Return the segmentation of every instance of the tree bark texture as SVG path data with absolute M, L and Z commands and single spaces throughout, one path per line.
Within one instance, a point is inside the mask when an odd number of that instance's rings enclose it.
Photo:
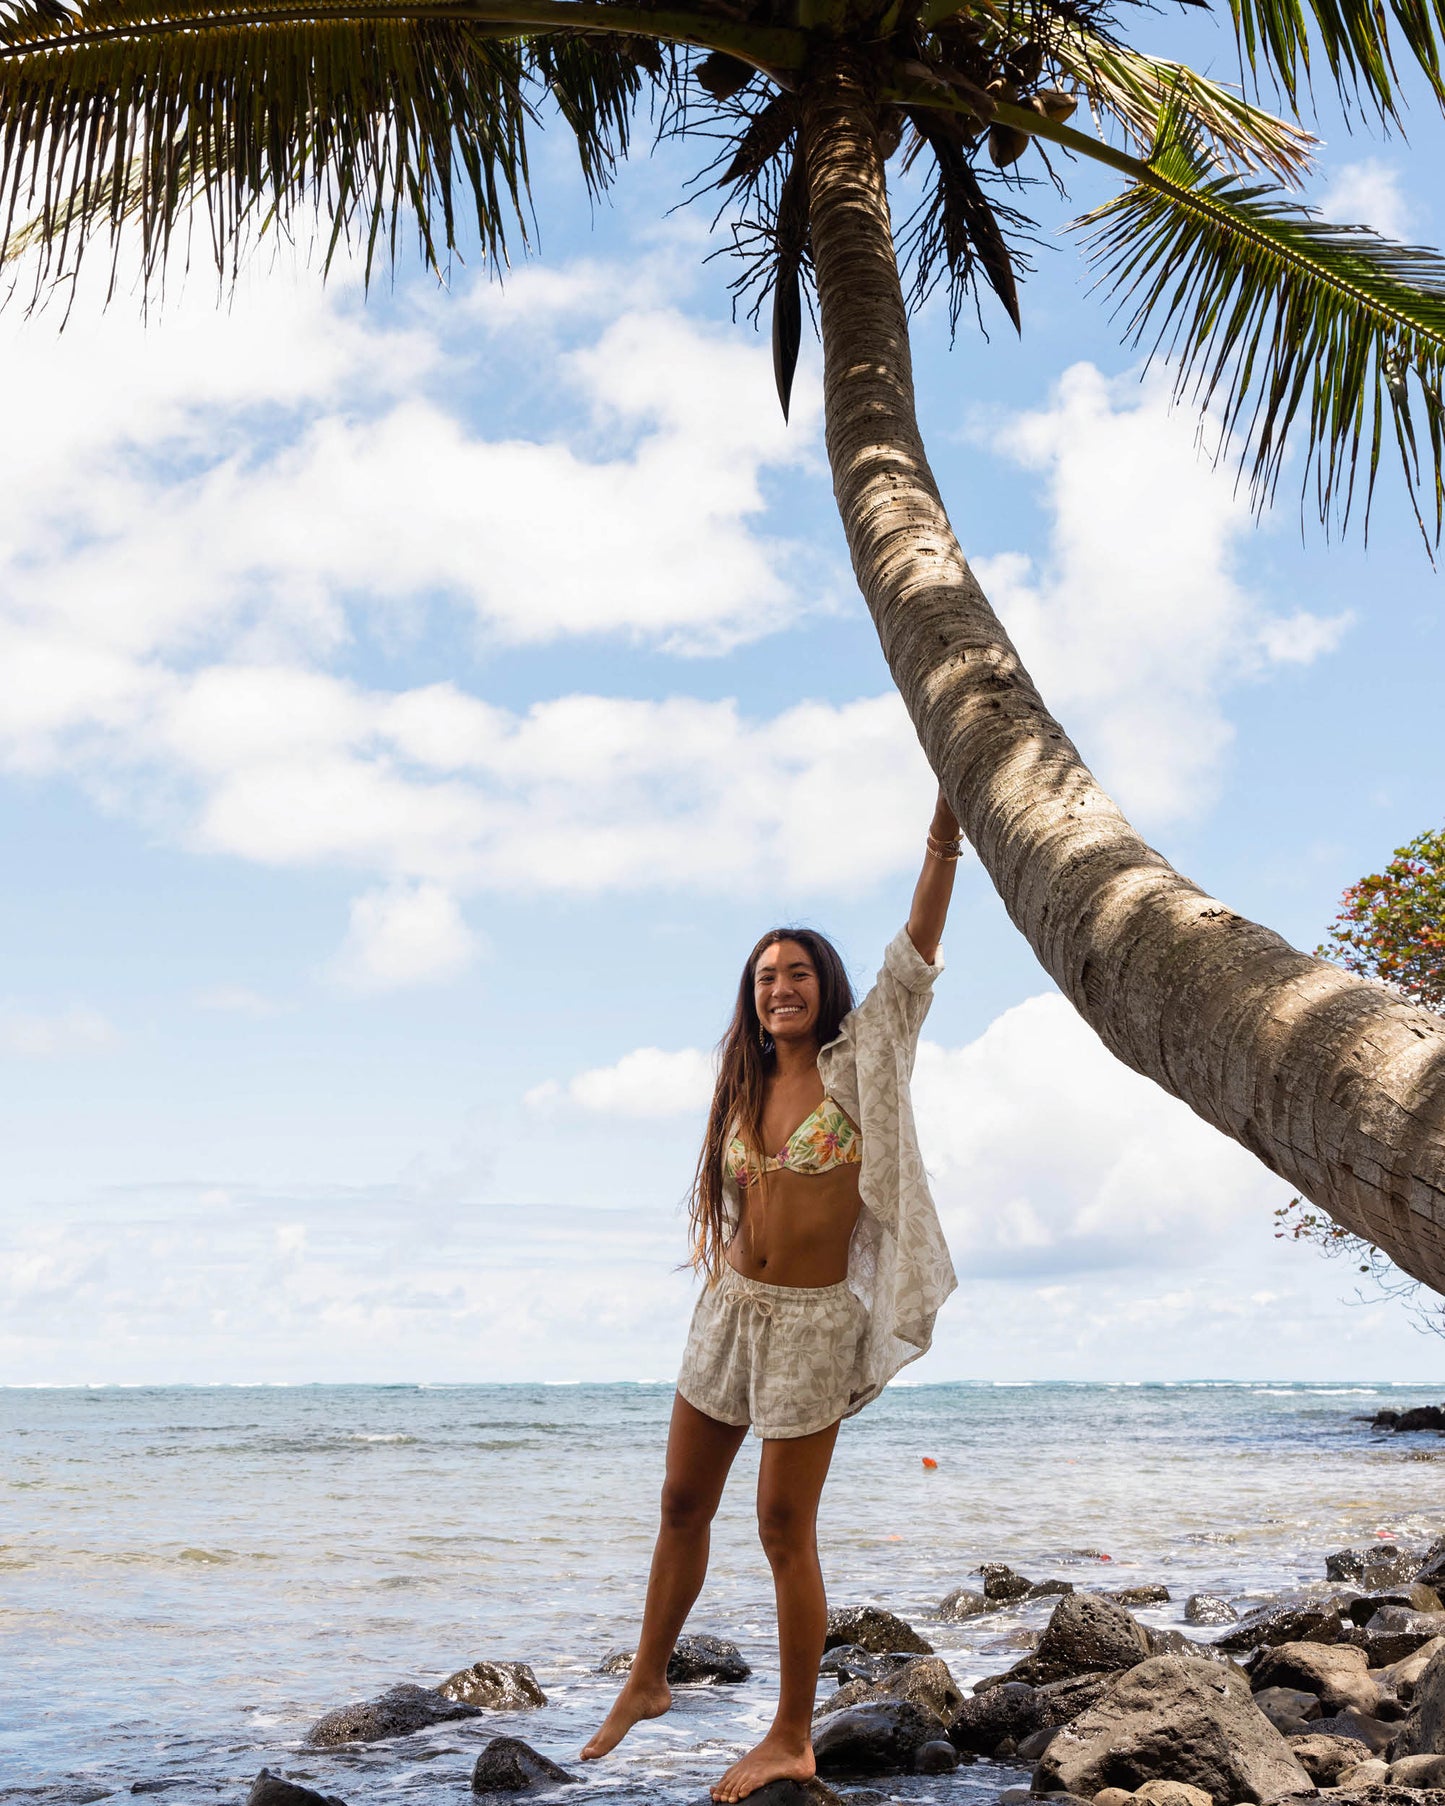
M 1445 1023 L 1385 990 L 1301 951 L 1202 892 L 1140 838 L 1052 718 L 961 553 L 927 462 L 916 421 L 908 334 L 868 77 L 855 53 L 841 47 L 800 84 L 823 345 L 827 450 L 855 573 L 926 754 L 1013 920 L 1062 990 L 1117 1057 L 1185 1102 L 1349 1229 L 1376 1243 L 1408 1274 L 1445 1291 Z

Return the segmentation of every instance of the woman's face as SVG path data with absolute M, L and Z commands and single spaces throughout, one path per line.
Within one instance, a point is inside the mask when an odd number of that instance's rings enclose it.
M 777 1043 L 803 1042 L 816 1037 L 820 1000 L 819 981 L 814 965 L 804 948 L 795 941 L 784 939 L 768 946 L 758 958 L 754 971 L 754 998 L 760 1025 Z

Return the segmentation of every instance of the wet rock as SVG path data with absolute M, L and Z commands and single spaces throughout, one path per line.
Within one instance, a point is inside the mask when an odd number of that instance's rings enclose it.
M 1320 1701 L 1313 1693 L 1284 1686 L 1273 1686 L 1255 1691 L 1253 1696 L 1255 1705 L 1285 1737 L 1289 1737 L 1301 1733 L 1309 1721 L 1322 1717 Z
M 1391 1752 L 1393 1761 L 1415 1754 L 1445 1753 L 1445 1647 L 1436 1652 L 1415 1683 L 1413 1713 L 1400 1730 Z
M 1169 1602 L 1171 1597 L 1168 1587 L 1158 1584 L 1145 1584 L 1120 1589 L 1104 1591 L 1101 1596 L 1126 1607 L 1134 1607 Z
M 1035 1792 L 1061 1788 L 1091 1796 L 1107 1785 L 1136 1789 L 1152 1779 L 1183 1781 L 1201 1789 L 1220 1802 L 1270 1802 L 1290 1793 L 1310 1791 L 1314 1785 L 1281 1736 L 1255 1706 L 1245 1679 L 1227 1668 L 1186 1657 L 1152 1657 L 1120 1675 L 1096 1705 L 1060 1732 L 1042 1758 L 1034 1775 Z
M 947 1739 L 936 1739 L 921 1746 L 914 1757 L 914 1771 L 921 1774 L 939 1774 L 951 1772 L 959 1766 L 959 1754 Z
M 1008 1740 L 1013 1746 L 1044 1724 L 1044 1708 L 1040 1690 L 1022 1683 L 1006 1682 L 965 1699 L 949 1724 L 949 1738 L 958 1749 L 979 1754 L 995 1754 L 1000 1744 Z
M 1445 1634 L 1445 1614 L 1418 1611 L 1406 1606 L 1388 1604 L 1381 1606 L 1370 1615 L 1364 1626 L 1366 1630 L 1417 1633 L 1426 1639 Z
M 947 1594 L 937 1608 L 940 1617 L 950 1622 L 960 1622 L 996 1609 L 996 1602 L 991 1601 L 983 1594 L 960 1586 Z
M 1027 1598 L 1034 1599 L 1051 1596 L 1059 1596 L 1072 1594 L 1076 1590 L 1073 1583 L 1056 1577 L 1049 1577 L 1031 1584 Z
M 535 1787 L 577 1784 L 579 1779 L 520 1739 L 502 1736 L 493 1738 L 479 1754 L 472 1774 L 471 1785 L 473 1793 L 482 1796 L 523 1791 Z
M 1366 1714 L 1374 1714 L 1380 1702 L 1379 1686 L 1368 1675 L 1365 1651 L 1346 1645 L 1326 1645 L 1314 1643 L 1287 1643 L 1262 1649 L 1251 1668 L 1251 1682 L 1256 1692 L 1266 1689 L 1299 1689 L 1317 1697 L 1322 1714 L 1329 1715 L 1352 1706 Z
M 1337 1601 L 1296 1595 L 1271 1602 L 1254 1609 L 1239 1620 L 1238 1625 L 1218 1640 L 1218 1647 L 1233 1652 L 1246 1650 L 1262 1645 L 1278 1645 L 1291 1642 L 1336 1643 L 1343 1629 Z
M 1445 1615 L 1419 1612 L 1396 1606 L 1383 1606 L 1374 1612 L 1365 1625 L 1351 1632 L 1347 1641 L 1363 1650 L 1370 1667 L 1381 1667 L 1393 1665 L 1445 1634 Z
M 666 1675 L 669 1685 L 681 1685 L 712 1681 L 731 1684 L 746 1680 L 752 1672 L 735 1644 L 708 1634 L 680 1636 L 669 1659 Z M 635 1651 L 615 1650 L 607 1654 L 599 1665 L 597 1672 L 624 1674 L 631 1670 Z
M 1022 1599 L 1028 1596 L 1034 1583 L 1014 1570 L 1007 1564 L 999 1562 L 983 1563 L 980 1569 L 984 1595 L 990 1602 L 1001 1603 Z
M 1088 1672 L 1123 1670 L 1143 1661 L 1149 1653 L 1146 1634 L 1125 1609 L 1098 1595 L 1074 1593 L 1063 1598 L 1055 1609 L 1033 1653 L 1011 1668 L 1009 1677 L 1035 1685 Z
M 1388 1778 L 1391 1783 L 1420 1788 L 1445 1788 L 1445 1753 L 1423 1753 L 1401 1757 L 1390 1763 Z
M 900 1653 L 876 1654 L 860 1648 L 856 1645 L 840 1645 L 826 1652 L 820 1663 L 820 1674 L 834 1674 L 841 1684 L 859 1680 L 874 1682 L 885 1679 L 912 1658 Z
M 1421 1432 L 1428 1431 L 1445 1432 L 1445 1406 L 1429 1405 L 1409 1409 L 1398 1413 L 1388 1413 L 1394 1420 L 1388 1427 L 1398 1433 Z M 1376 1417 L 1377 1424 L 1387 1413 L 1381 1412 Z
M 951 1722 L 965 1701 L 945 1662 L 937 1656 L 912 1659 L 878 1682 L 859 1680 L 844 1685 L 819 1705 L 814 1714 L 815 1721 L 839 1711 L 876 1701 L 907 1700 L 930 1712 L 944 1725 Z
M 865 1806 L 865 1796 L 862 1792 L 839 1795 L 816 1778 L 803 1783 L 792 1779 L 775 1779 L 746 1797 L 757 1806 L 845 1806 Z M 887 1795 L 866 1796 L 866 1806 L 873 1806 L 873 1801 L 886 1802 Z
M 1411 1608 L 1419 1612 L 1430 1613 L 1445 1612 L 1445 1600 L 1438 1589 L 1417 1580 L 1411 1584 L 1408 1601 Z M 1445 1580 L 1441 1580 L 1440 1586 L 1445 1589 Z
M 1061 1727 L 1057 1726 L 1045 1726 L 1031 1734 L 1020 1742 L 1015 1753 L 1020 1761 L 1033 1763 L 1042 1755 Z
M 1417 1633 L 1356 1628 L 1348 1632 L 1344 1640 L 1365 1652 L 1369 1664 L 1372 1669 L 1381 1669 L 1394 1666 L 1439 1638 L 1427 1639 L 1423 1645 Z
M 1418 1582 L 1433 1586 L 1445 1586 L 1445 1535 L 1435 1541 L 1427 1551 L 1415 1577 Z
M 499 1662 L 479 1661 L 449 1676 L 437 1690 L 443 1697 L 480 1708 L 511 1711 L 535 1709 L 547 1705 L 547 1698 L 529 1665 L 521 1662 Z
M 256 1776 L 247 1797 L 246 1806 L 345 1806 L 337 1796 L 327 1795 L 275 1773 L 264 1766 Z
M 886 1774 L 911 1772 L 918 1752 L 927 1744 L 939 1740 L 939 1722 L 935 1715 L 908 1701 L 883 1701 L 853 1707 L 829 1716 L 814 1734 L 813 1745 L 818 1771 L 823 1774 Z
M 851 1643 L 873 1653 L 901 1652 L 918 1655 L 932 1655 L 933 1647 L 902 1619 L 879 1607 L 863 1605 L 834 1608 L 828 1612 L 825 1650 Z
M 408 1735 L 437 1723 L 480 1715 L 476 1707 L 445 1698 L 439 1691 L 403 1683 L 372 1700 L 356 1703 L 325 1714 L 311 1729 L 306 1740 L 315 1747 L 331 1747 L 350 1742 L 373 1742 Z
M 1435 1638 L 1405 1657 L 1371 1672 L 1382 1694 L 1390 1694 L 1408 1704 L 1413 1701 L 1417 1684 L 1436 1654 L 1445 1647 L 1445 1638 Z
M 1143 1626 L 1151 1655 L 1171 1654 L 1186 1655 L 1228 1666 L 1237 1666 L 1228 1652 L 1213 1644 L 1195 1642 L 1173 1627 L 1160 1629 L 1150 1626 Z
M 1326 1578 L 1332 1581 L 1357 1584 L 1365 1591 L 1382 1591 L 1411 1583 L 1420 1567 L 1419 1558 L 1403 1553 L 1394 1543 L 1381 1543 L 1358 1549 L 1345 1548 L 1325 1557 Z
M 735 1644 L 710 1635 L 684 1635 L 678 1639 L 668 1663 L 666 1677 L 669 1684 L 676 1685 L 710 1681 L 729 1684 L 739 1683 L 750 1677 L 752 1670 Z
M 1362 1626 L 1383 1606 L 1393 1606 L 1416 1610 L 1408 1592 L 1375 1592 L 1364 1594 L 1353 1594 L 1342 1597 L 1339 1601 L 1342 1615 L 1355 1625 Z
M 1186 1599 L 1184 1611 L 1185 1621 L 1193 1625 L 1213 1626 L 1237 1623 L 1238 1613 L 1228 1600 L 1220 1596 L 1207 1593 L 1195 1593 Z
M 1295 1757 L 1319 1786 L 1334 1786 L 1343 1772 L 1358 1766 L 1360 1759 L 1360 1744 L 1356 1739 L 1311 1731 L 1301 1735 L 1292 1736 L 1288 1740 Z

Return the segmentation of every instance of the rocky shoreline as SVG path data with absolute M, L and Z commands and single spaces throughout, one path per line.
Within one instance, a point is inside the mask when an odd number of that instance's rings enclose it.
M 822 1676 L 837 1683 L 816 1707 L 814 1741 L 819 1778 L 810 1784 L 774 1783 L 752 1797 L 762 1806 L 883 1806 L 889 1776 L 949 1774 L 963 1764 L 1033 1765 L 1030 1787 L 1001 1789 L 998 1806 L 1049 1800 L 1056 1806 L 1292 1806 L 1307 1799 L 1339 1806 L 1445 1806 L 1445 1535 L 1427 1549 L 1408 1552 L 1389 1542 L 1327 1554 L 1319 1587 L 1240 1607 L 1222 1594 L 1196 1593 L 1184 1600 L 1183 1621 L 1208 1637 L 1143 1624 L 1130 1609 L 1172 1603 L 1163 1585 L 1087 1591 L 1062 1578 L 1033 1579 L 993 1562 L 941 1599 L 933 1616 L 944 1626 L 1051 1600 L 1047 1621 L 1012 1666 L 979 1679 L 967 1695 L 918 1627 L 873 1604 L 832 1610 Z M 528 1664 L 479 1660 L 432 1688 L 409 1685 L 323 1715 L 306 1740 L 317 1749 L 401 1738 L 450 1719 L 525 1713 L 548 1703 Z M 471 1774 L 472 1795 L 496 1803 L 550 1792 L 581 1780 L 513 1734 L 486 1743 Z M 668 1671 L 674 1685 L 738 1683 L 752 1672 L 735 1644 L 703 1635 L 681 1638 Z M 262 1769 L 247 1806 L 346 1806 L 343 1802 Z M 612 1651 L 598 1672 L 625 1673 L 631 1652 Z

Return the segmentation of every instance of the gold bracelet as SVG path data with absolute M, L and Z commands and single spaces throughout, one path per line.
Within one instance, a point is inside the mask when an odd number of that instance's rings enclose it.
M 962 838 L 955 838 L 947 841 L 939 840 L 929 831 L 926 842 L 928 852 L 943 862 L 955 862 L 960 858 L 963 847 Z

